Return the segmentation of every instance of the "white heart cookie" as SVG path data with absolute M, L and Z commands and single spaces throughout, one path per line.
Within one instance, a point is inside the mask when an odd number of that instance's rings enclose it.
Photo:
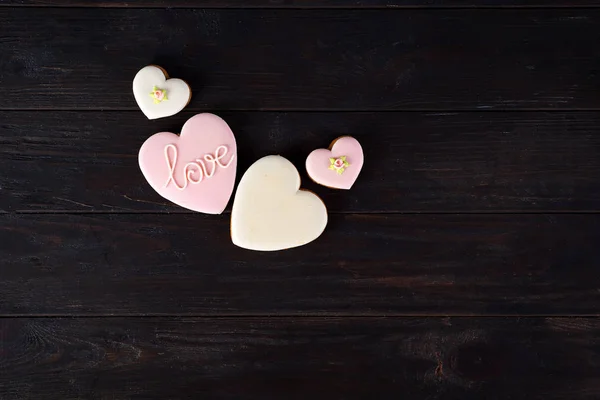
M 281 156 L 271 155 L 259 159 L 245 172 L 238 186 L 233 205 L 231 220 L 231 235 L 233 243 L 240 247 L 252 250 L 269 251 L 280 250 L 304 245 L 318 238 L 326 227 L 328 217 L 325 205 L 320 198 L 311 192 L 300 189 L 300 177 L 297 170 L 291 162 Z
M 191 98 L 191 91 L 187 83 L 180 79 L 168 79 L 168 76 L 164 70 L 157 66 L 150 65 L 143 68 L 137 73 L 133 81 L 133 91 L 135 99 L 138 105 L 147 118 L 151 120 L 171 116 L 176 114 L 185 108 Z

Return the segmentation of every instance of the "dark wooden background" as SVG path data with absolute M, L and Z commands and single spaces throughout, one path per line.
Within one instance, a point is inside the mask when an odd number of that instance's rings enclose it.
M 449 399 L 588 400 L 600 398 L 600 4 L 589 0 L 39 0 L 0 0 L 0 399 Z M 308 246 L 276 253 L 251 252 L 233 246 L 229 238 L 229 209 L 220 217 L 191 213 L 162 200 L 145 182 L 137 166 L 137 152 L 144 139 L 160 130 L 178 132 L 185 119 L 203 110 L 216 113 L 229 122 L 237 136 L 240 156 L 238 179 L 256 158 L 274 153 L 286 156 L 298 166 L 306 186 L 323 198 L 331 214 L 327 232 Z M 366 152 L 366 167 L 351 191 L 335 191 L 309 183 L 302 167 L 306 154 L 345 133 L 359 138 Z M 184 113 L 151 122 L 135 107 L 130 84 L 138 68 L 155 63 L 190 83 L 194 97 Z

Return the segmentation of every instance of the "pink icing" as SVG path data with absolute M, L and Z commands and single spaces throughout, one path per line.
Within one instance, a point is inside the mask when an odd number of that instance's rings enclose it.
M 317 149 L 310 153 L 306 161 L 306 167 L 308 175 L 316 182 L 322 185 L 339 189 L 350 189 L 356 180 L 360 172 L 364 162 L 364 157 L 362 148 L 359 142 L 351 136 L 345 136 L 337 139 L 331 149 Z M 340 174 L 328 168 L 331 166 L 330 158 L 335 158 L 334 166 L 337 168 L 343 166 L 342 156 L 346 156 L 346 160 L 350 165 L 344 169 L 344 173 Z M 338 160 L 340 162 L 338 167 Z
M 237 149 L 234 134 L 224 120 L 213 114 L 197 114 L 185 123 L 179 136 L 169 132 L 157 133 L 146 140 L 139 151 L 139 164 L 143 174 L 152 188 L 165 198 L 185 208 L 195 211 L 212 214 L 220 214 L 225 208 L 232 193 L 235 181 L 237 162 Z
M 184 184 L 181 186 L 177 183 L 174 176 L 178 152 L 177 147 L 173 144 L 169 144 L 164 147 L 164 152 L 169 174 L 167 181 L 164 186 L 167 187 L 171 181 L 177 189 L 182 190 L 187 188 L 188 183 L 196 184 L 202 182 L 204 177 L 211 178 L 214 174 L 218 166 L 225 168 L 229 167 L 236 155 L 231 156 L 227 164 L 222 164 L 220 160 L 226 156 L 228 150 L 226 146 L 219 146 L 215 151 L 215 156 L 208 154 L 204 155 L 204 159 L 197 159 L 186 164 L 183 169 L 183 178 Z M 209 173 L 207 164 L 212 166 Z M 197 179 L 193 178 L 197 175 Z M 208 162 L 205 165 L 204 161 Z M 218 154 L 222 151 L 222 154 Z
M 340 158 L 337 158 L 334 162 L 334 166 L 338 169 L 342 167 L 344 165 L 344 161 Z

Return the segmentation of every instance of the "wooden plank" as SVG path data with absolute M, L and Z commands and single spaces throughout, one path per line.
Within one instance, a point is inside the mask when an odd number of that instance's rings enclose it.
M 555 399 L 586 400 L 600 397 L 600 351 L 600 324 L 597 318 L 314 318 L 263 318 L 237 319 L 175 318 L 47 319 L 11 318 L 0 320 L 0 397 L 7 400 L 20 399 L 142 398 L 147 399 L 203 398 L 218 399 L 337 399 L 394 398 L 425 399 L 504 400 Z
M 71 0 L 0 0 L 0 6 L 71 7 L 118 8 L 146 8 L 157 7 L 180 8 L 240 8 L 244 9 L 263 8 L 297 8 L 301 9 L 310 8 L 326 9 L 332 8 L 385 9 L 412 8 L 425 8 L 490 7 L 596 7 L 600 5 L 597 0 L 439 0 L 304 0 L 169 0 Z
M 235 247 L 229 239 L 229 220 L 227 216 L 182 215 L 81 215 L 5 214 L 0 217 L 0 255 L 3 266 L 0 272 L 0 315 L 46 315 L 265 315 L 481 315 L 598 314 L 600 275 L 597 267 L 600 262 L 600 215 L 333 215 L 325 232 L 318 240 L 304 247 L 273 253 L 252 252 Z
M 131 80 L 140 67 L 153 63 L 162 65 L 174 76 L 188 80 L 194 93 L 189 109 L 284 110 L 323 110 L 600 109 L 598 61 L 600 54 L 600 10 L 436 10 L 237 10 L 34 8 L 0 8 L 0 24 L 4 32 L 0 45 L 0 86 L 3 90 L 0 109 L 103 110 L 137 110 L 131 91 Z
M 237 136 L 239 151 L 238 180 L 252 162 L 266 154 L 280 154 L 289 158 L 299 169 L 305 186 L 322 197 L 332 213 L 360 212 L 517 211 L 541 211 L 600 210 L 600 134 L 600 115 L 596 113 L 284 113 L 225 112 L 220 114 L 229 122 Z M 153 133 L 165 130 L 176 132 L 192 114 L 188 112 L 166 120 L 148 121 L 138 112 L 59 112 L 1 112 L 0 117 L 0 186 L 5 194 L 0 197 L 0 210 L 40 211 L 187 212 L 156 195 L 144 179 L 137 164 L 137 151 L 145 139 Z M 304 159 L 313 149 L 326 146 L 338 135 L 353 135 L 363 142 L 367 162 L 355 186 L 349 191 L 332 190 L 315 184 L 305 175 Z

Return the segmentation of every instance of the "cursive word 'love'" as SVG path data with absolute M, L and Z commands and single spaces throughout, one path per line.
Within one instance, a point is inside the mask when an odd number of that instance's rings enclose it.
M 213 155 L 209 154 L 204 155 L 202 160 L 200 158 L 186 164 L 183 169 L 183 179 L 184 183 L 181 187 L 177 182 L 174 176 L 177 160 L 178 152 L 177 147 L 173 144 L 167 144 L 164 149 L 165 158 L 169 172 L 168 178 L 164 186 L 167 187 L 172 182 L 178 190 L 185 190 L 189 183 L 196 184 L 202 182 L 204 178 L 211 178 L 215 173 L 217 167 L 228 168 L 236 155 L 232 155 L 228 162 L 224 164 L 220 161 L 227 155 L 228 149 L 224 145 L 217 147 Z

